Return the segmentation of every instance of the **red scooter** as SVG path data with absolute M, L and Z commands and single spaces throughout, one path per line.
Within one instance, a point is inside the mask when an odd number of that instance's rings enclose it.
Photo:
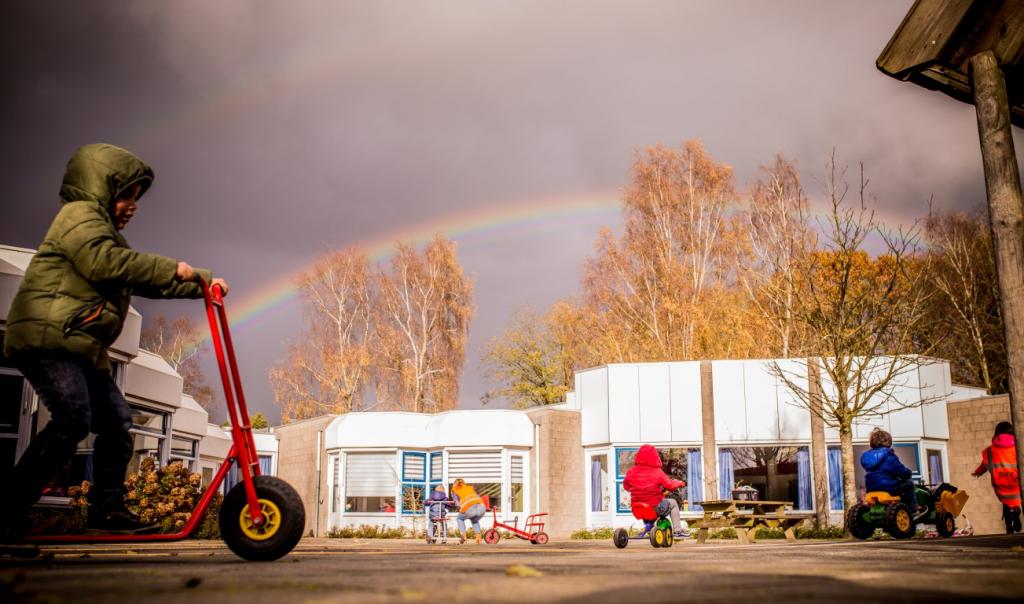
M 200 278 L 198 282 L 202 288 L 213 342 L 225 395 L 233 443 L 224 461 L 181 531 L 168 534 L 97 534 L 29 536 L 30 543 L 139 543 L 176 541 L 188 538 L 198 527 L 213 497 L 233 463 L 237 463 L 241 480 L 225 496 L 219 515 L 219 526 L 222 539 L 235 554 L 249 561 L 270 561 L 283 557 L 292 550 L 301 538 L 305 524 L 304 506 L 298 494 L 287 482 L 275 477 L 261 475 L 252 429 L 229 331 L 222 290 L 218 284 L 212 287 Z

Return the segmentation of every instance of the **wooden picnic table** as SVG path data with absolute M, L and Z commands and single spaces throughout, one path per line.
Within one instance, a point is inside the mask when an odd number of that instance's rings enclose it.
M 787 507 L 792 508 L 793 502 L 783 501 L 730 500 L 700 501 L 704 514 L 703 518 L 697 521 L 699 525 L 698 543 L 704 543 L 710 529 L 734 528 L 742 545 L 754 543 L 756 530 L 761 527 L 770 528 L 782 528 L 787 541 L 795 541 L 794 528 L 808 518 L 812 518 L 815 514 L 808 512 L 786 512 Z

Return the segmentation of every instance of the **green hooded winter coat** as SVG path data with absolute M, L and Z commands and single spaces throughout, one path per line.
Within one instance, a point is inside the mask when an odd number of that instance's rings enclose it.
M 132 294 L 152 298 L 198 298 L 203 296 L 198 284 L 175 281 L 177 261 L 166 257 L 133 251 L 112 221 L 114 201 L 136 184 L 140 185 L 140 198 L 153 182 L 153 170 L 129 151 L 109 144 L 90 144 L 80 148 L 69 161 L 60 191 L 62 206 L 28 267 L 7 317 L 4 352 L 13 359 L 48 353 L 70 353 L 86 357 L 100 369 L 109 369 L 107 348 L 118 338 L 129 309 Z M 209 270 L 196 269 L 208 282 L 211 277 Z

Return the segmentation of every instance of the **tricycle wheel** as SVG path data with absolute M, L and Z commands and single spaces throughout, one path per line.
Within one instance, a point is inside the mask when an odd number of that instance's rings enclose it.
M 940 512 L 936 518 L 936 529 L 939 535 L 947 538 L 952 536 L 956 529 L 955 518 L 950 512 Z
M 665 541 L 662 547 L 671 547 L 674 541 L 674 537 L 673 532 L 671 528 L 667 529 L 663 529 L 664 537 Z
M 861 540 L 865 540 L 869 538 L 874 534 L 875 528 L 871 523 L 864 519 L 864 515 L 869 511 L 869 506 L 862 504 L 856 504 L 847 512 L 846 525 L 851 535 L 856 538 Z
M 628 544 L 629 540 L 629 536 L 627 530 L 623 528 L 619 528 L 614 531 L 613 536 L 613 542 L 616 547 L 620 549 L 625 548 Z
M 906 504 L 899 502 L 888 504 L 885 509 L 885 529 L 894 539 L 907 539 L 914 536 L 916 532 L 916 528 L 914 520 L 909 508 Z
M 497 530 L 491 528 L 484 533 L 484 541 L 488 544 L 492 545 L 498 543 L 500 539 L 500 535 Z
M 666 542 L 666 532 L 659 528 L 654 528 L 650 534 L 650 541 L 652 546 L 656 548 L 664 547 Z
M 253 525 L 243 481 L 232 488 L 224 499 L 219 515 L 219 526 L 222 538 L 231 550 L 241 558 L 252 561 L 269 561 L 278 559 L 289 553 L 299 541 L 305 526 L 305 515 L 303 503 L 297 492 L 287 482 L 272 476 L 255 476 L 253 481 L 264 522 L 259 526 Z
M 538 544 L 542 545 L 548 543 L 549 538 L 547 534 L 543 532 L 539 532 L 533 536 L 530 540 L 532 544 Z

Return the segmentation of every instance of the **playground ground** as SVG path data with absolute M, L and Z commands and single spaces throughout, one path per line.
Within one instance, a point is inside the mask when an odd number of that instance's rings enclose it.
M 544 546 L 505 540 L 494 546 L 472 544 L 439 546 L 406 540 L 306 539 L 288 557 L 273 563 L 243 563 L 218 541 L 136 546 L 68 546 L 45 548 L 43 557 L 32 560 L 0 559 L 0 601 L 113 603 L 214 602 L 221 604 L 371 602 L 514 602 L 736 602 L 762 604 L 777 602 L 822 601 L 833 603 L 995 601 L 1020 602 L 1024 591 L 1024 535 L 904 541 L 805 541 L 794 543 L 763 541 L 747 547 L 733 542 L 711 542 L 699 546 L 690 539 L 669 549 L 655 549 L 644 542 L 633 542 L 624 550 L 616 550 L 609 541 L 554 541 Z

